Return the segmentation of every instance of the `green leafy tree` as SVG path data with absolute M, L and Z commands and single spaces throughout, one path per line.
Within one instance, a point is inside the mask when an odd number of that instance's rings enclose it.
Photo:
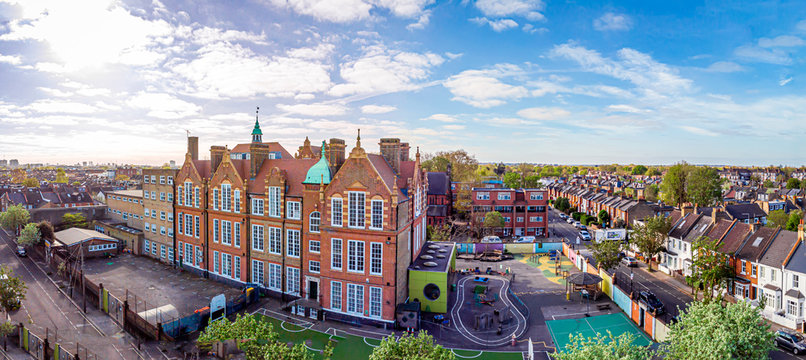
M 52 240 L 56 238 L 54 234 L 55 232 L 54 228 L 50 222 L 46 220 L 44 220 L 37 224 L 37 225 L 42 238 L 43 239 L 48 239 Z
M 599 223 L 603 225 L 601 226 L 605 226 L 610 223 L 609 222 L 611 218 L 610 217 L 609 213 L 605 210 L 599 210 L 601 211 L 598 213 L 598 217 Z
M 773 182 L 772 181 L 768 179 L 763 182 L 763 186 L 766 188 L 771 188 L 775 186 Z
M 715 239 L 713 240 L 705 236 L 701 236 L 692 243 L 692 260 L 691 269 L 692 273 L 691 277 L 696 284 L 702 285 L 705 299 L 710 301 L 713 296 L 714 290 L 719 289 L 726 281 L 732 277 L 732 268 L 727 264 L 728 256 L 719 251 L 719 241 Z M 694 286 L 695 298 L 698 287 Z
M 10 267 L 4 265 L 0 265 L 0 306 L 4 312 L 9 313 L 7 312 L 15 310 L 20 307 L 20 302 L 24 300 L 27 288 L 24 282 L 18 277 L 14 276 L 13 271 Z
M 735 304 L 729 303 L 724 306 L 718 301 L 711 302 L 692 302 L 686 309 L 682 310 L 679 316 L 679 321 L 671 323 L 668 338 L 662 344 L 660 354 L 671 360 L 702 360 L 727 359 L 750 360 L 769 359 L 769 352 L 774 349 L 774 334 L 767 323 L 761 316 L 759 308 L 752 307 L 749 303 L 741 302 Z
M 440 345 L 435 344 L 433 337 L 425 331 L 421 331 L 416 335 L 405 334 L 396 340 L 394 336 L 389 336 L 384 338 L 379 346 L 375 348 L 369 358 L 369 360 L 452 360 L 456 358 L 450 350 L 445 348 Z
M 649 270 L 652 272 L 651 259 L 658 255 L 664 248 L 668 233 L 671 228 L 671 223 L 669 219 L 661 215 L 645 219 L 644 224 L 635 224 L 631 240 L 646 259 Z
M 21 227 L 30 221 L 30 212 L 21 205 L 13 205 L 9 206 L 5 212 L 0 213 L 0 226 L 7 229 L 13 229 L 17 235 Z
M 528 189 L 529 188 L 539 188 L 540 186 L 540 175 L 536 174 L 532 174 L 525 177 L 523 181 L 523 187 Z
M 631 174 L 634 175 L 644 175 L 648 170 L 648 168 L 646 166 L 642 165 L 638 165 L 633 168 L 632 167 Z
M 64 183 L 64 184 L 68 183 L 68 178 L 63 168 L 58 168 L 57 171 L 56 177 L 54 181 L 56 183 Z
M 801 182 L 799 179 L 795 178 L 789 178 L 786 183 L 786 188 L 789 189 L 797 189 L 801 188 Z
M 568 199 L 564 197 L 559 197 L 554 200 L 554 207 L 558 210 L 562 212 L 567 212 L 571 207 L 570 203 Z
M 25 225 L 20 234 L 17 240 L 20 245 L 28 247 L 35 246 L 40 242 L 41 238 L 41 234 L 37 223 L 30 223 Z
M 722 180 L 719 176 L 717 169 L 712 167 L 702 166 L 689 168 L 688 178 L 686 180 L 686 193 L 689 202 L 703 206 L 711 206 L 716 204 L 722 200 Z
M 421 166 L 427 171 L 432 172 L 445 172 L 450 161 L 446 158 L 441 156 L 435 156 L 423 162 Z
M 505 221 L 503 217 L 499 212 L 496 211 L 486 212 L 483 224 L 484 228 L 485 228 L 491 231 L 497 228 L 501 228 L 505 226 Z
M 662 193 L 664 202 L 671 204 L 678 205 L 685 203 L 688 198 L 686 191 L 686 183 L 688 176 L 690 165 L 684 162 L 671 166 L 664 176 L 661 185 L 660 189 Z
M 27 179 L 23 180 L 22 185 L 23 185 L 30 188 L 34 188 L 39 187 L 39 181 L 35 178 L 25 178 Z
M 790 212 L 788 221 L 786 223 L 786 229 L 790 231 L 797 231 L 798 226 L 800 222 L 803 218 L 804 216 L 802 211 L 800 210 L 795 210 Z
M 451 237 L 452 231 L 452 226 L 449 224 L 444 224 L 442 227 L 426 226 L 429 233 L 429 240 L 434 241 L 449 241 Z
M 239 340 L 239 348 L 246 353 L 247 359 L 276 359 L 299 360 L 313 360 L 313 354 L 308 351 L 301 342 L 291 347 L 279 341 L 278 335 L 274 330 L 271 324 L 257 315 L 244 315 L 238 314 L 235 320 L 231 322 L 227 318 L 210 323 L 197 339 L 197 346 L 204 351 L 209 351 L 215 342 L 227 340 Z M 328 344 L 328 352 L 332 346 Z
M 467 182 L 474 180 L 474 174 L 479 167 L 478 162 L 474 156 L 461 149 L 453 151 L 442 151 L 435 153 L 435 158 L 442 158 L 447 159 L 452 166 L 452 181 Z
M 648 186 L 647 186 L 644 191 L 644 195 L 645 199 L 651 202 L 655 202 L 658 200 L 659 190 L 659 186 L 656 184 L 652 184 Z
M 621 241 L 607 240 L 604 239 L 598 242 L 596 241 L 591 242 L 589 247 L 596 262 L 601 269 L 609 270 L 618 266 L 620 260 L 619 253 L 621 250 Z
M 521 175 L 517 173 L 513 172 L 510 172 L 505 174 L 503 178 L 504 187 L 516 189 L 521 187 Z
M 62 222 L 59 227 L 62 229 L 66 229 L 74 227 L 83 228 L 87 228 L 88 224 L 87 220 L 82 213 L 65 213 L 62 218 Z
M 564 349 L 557 349 L 560 350 L 550 356 L 554 359 L 559 360 L 644 360 L 652 358 L 652 351 L 646 347 L 635 344 L 636 335 L 628 332 L 615 337 L 608 330 L 606 336 L 598 332 L 595 337 L 590 337 L 586 338 L 583 334 L 569 335 L 570 341 Z
M 790 215 L 785 213 L 784 210 L 774 210 L 769 213 L 767 217 L 767 222 L 766 226 L 771 227 L 775 227 L 780 226 L 786 229 L 787 225 Z

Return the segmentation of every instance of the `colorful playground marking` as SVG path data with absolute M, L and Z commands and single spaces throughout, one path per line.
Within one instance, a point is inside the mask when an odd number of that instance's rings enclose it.
M 528 254 L 526 255 L 517 255 L 516 259 L 520 262 L 536 268 L 541 271 L 546 278 L 550 281 L 560 285 L 565 285 L 566 283 L 561 274 L 555 274 L 556 260 L 551 260 L 551 257 L 547 254 Z M 566 257 L 559 254 L 560 270 L 569 270 L 573 268 L 573 263 Z

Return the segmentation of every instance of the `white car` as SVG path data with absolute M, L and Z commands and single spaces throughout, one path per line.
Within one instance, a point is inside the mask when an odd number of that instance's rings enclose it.
M 536 238 L 533 236 L 522 236 L 515 240 L 514 243 L 532 243 L 534 242 Z
M 582 231 L 580 231 L 580 236 L 583 240 L 588 241 L 590 241 L 592 238 L 589 232 L 588 232 L 584 230 Z
M 481 243 L 502 243 L 502 240 L 497 236 L 485 236 L 481 241 Z
M 573 224 L 575 220 L 571 217 L 569 216 L 566 220 L 567 223 L 572 224 Z

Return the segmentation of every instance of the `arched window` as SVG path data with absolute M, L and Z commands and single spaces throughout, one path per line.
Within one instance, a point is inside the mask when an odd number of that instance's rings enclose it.
M 320 228 L 320 212 L 316 211 L 310 213 L 309 220 L 309 231 L 312 232 L 318 233 Z

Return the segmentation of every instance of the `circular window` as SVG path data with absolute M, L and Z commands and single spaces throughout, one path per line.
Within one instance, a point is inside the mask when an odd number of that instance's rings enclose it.
M 439 298 L 441 292 L 438 286 L 432 283 L 427 285 L 426 285 L 424 289 L 424 293 L 425 297 L 431 300 L 435 300 Z

